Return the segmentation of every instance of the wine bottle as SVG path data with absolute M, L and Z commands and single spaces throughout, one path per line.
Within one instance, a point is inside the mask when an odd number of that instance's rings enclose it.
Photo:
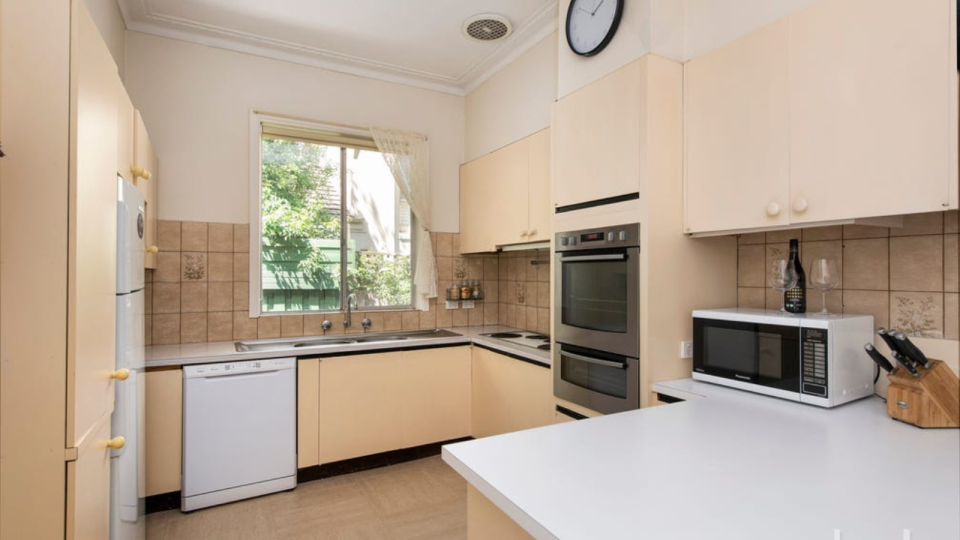
M 806 312 L 806 277 L 799 256 L 799 241 L 791 238 L 789 246 L 789 257 L 788 264 L 793 267 L 798 278 L 797 285 L 793 288 L 785 291 L 785 310 L 791 313 L 801 314 Z

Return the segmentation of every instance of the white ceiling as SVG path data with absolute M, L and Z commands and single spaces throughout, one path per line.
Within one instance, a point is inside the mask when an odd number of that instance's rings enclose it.
M 173 38 L 461 95 L 471 90 L 557 28 L 557 0 L 169 0 L 118 0 L 128 29 Z M 509 19 L 514 29 L 512 36 L 496 42 L 480 43 L 467 39 L 460 31 L 465 18 L 481 13 L 497 13 Z

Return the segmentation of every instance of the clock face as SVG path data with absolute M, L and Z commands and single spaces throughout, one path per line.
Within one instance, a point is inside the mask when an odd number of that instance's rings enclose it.
M 585 56 L 592 56 L 603 50 L 612 38 L 619 24 L 623 7 L 623 0 L 571 0 L 568 11 L 566 24 L 568 45 L 575 53 Z

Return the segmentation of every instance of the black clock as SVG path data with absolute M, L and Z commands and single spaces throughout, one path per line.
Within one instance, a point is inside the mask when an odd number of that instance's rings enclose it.
M 624 0 L 570 0 L 566 21 L 566 33 L 568 45 L 573 52 L 582 56 L 593 56 L 602 51 L 609 43 L 617 31 L 623 12 Z

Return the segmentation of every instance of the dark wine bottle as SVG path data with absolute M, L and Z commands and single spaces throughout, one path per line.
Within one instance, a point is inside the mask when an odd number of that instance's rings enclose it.
M 793 267 L 798 277 L 797 284 L 794 288 L 785 291 L 785 310 L 791 313 L 801 314 L 806 312 L 806 277 L 800 260 L 799 251 L 799 241 L 791 238 L 789 246 L 789 257 L 788 264 Z

